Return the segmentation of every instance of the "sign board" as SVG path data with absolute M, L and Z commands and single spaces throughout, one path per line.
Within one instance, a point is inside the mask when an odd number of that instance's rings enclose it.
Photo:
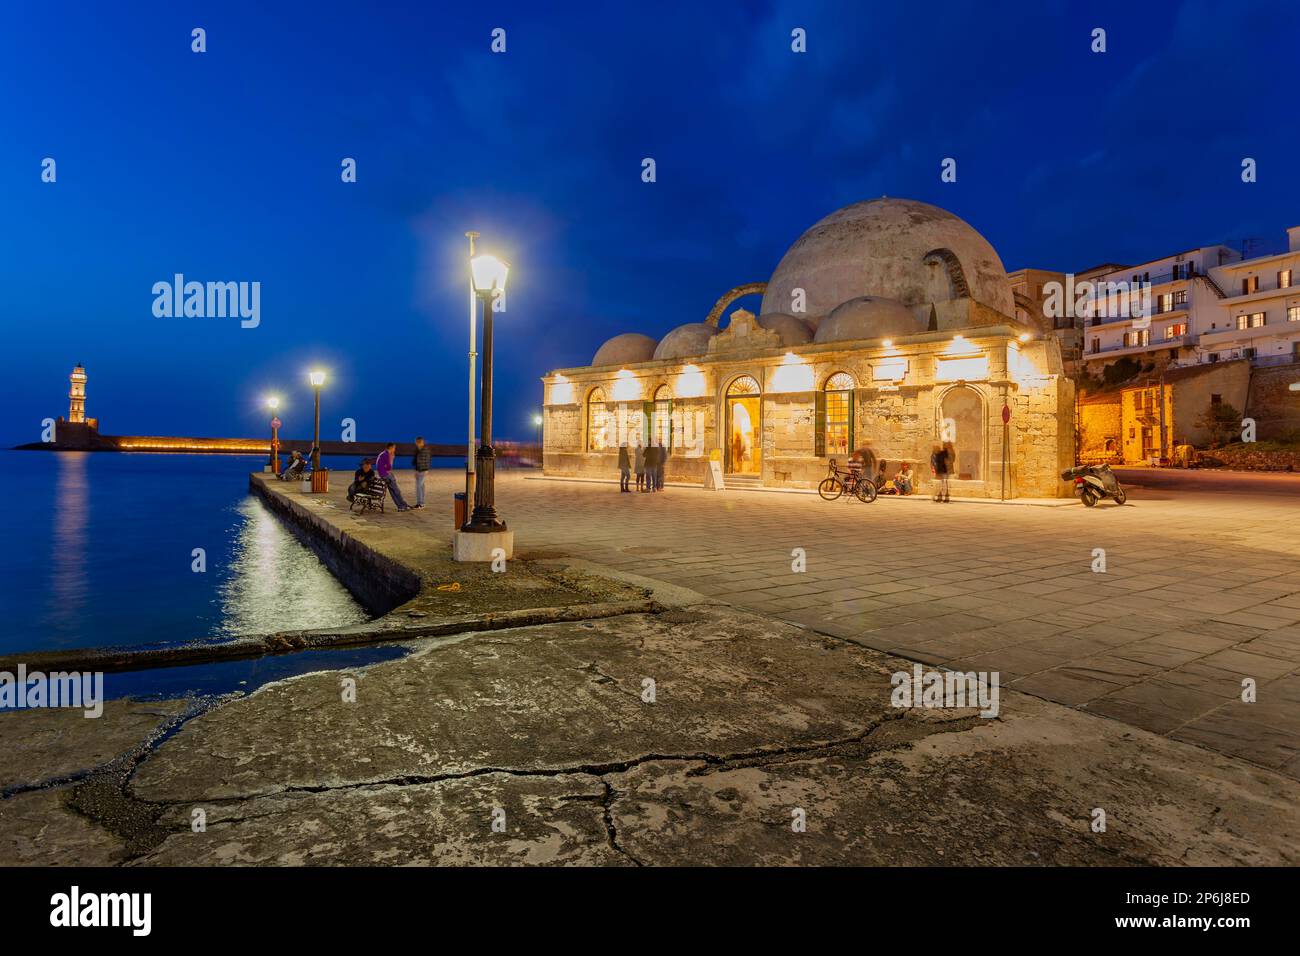
M 275 429 L 279 429 L 283 423 L 277 417 L 272 419 L 271 427 Z
M 705 479 L 704 488 L 711 490 L 725 490 L 725 484 L 722 471 L 721 462 L 716 459 L 709 460 L 709 468 L 705 475 Z
M 1003 423 L 1005 424 L 1009 422 L 1011 417 L 1011 411 L 1008 405 L 1004 405 L 1002 409 L 1001 415 Z

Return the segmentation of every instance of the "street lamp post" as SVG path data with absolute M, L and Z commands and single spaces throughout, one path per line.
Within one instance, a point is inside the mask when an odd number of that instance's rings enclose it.
M 539 414 L 534 414 L 533 421 L 536 432 L 537 464 L 540 467 L 542 463 L 542 433 L 543 417 Z
M 278 446 L 278 430 L 281 424 L 277 414 L 279 399 L 275 396 L 271 396 L 266 399 L 266 404 L 272 414 L 271 422 L 272 434 L 269 463 L 271 467 L 272 474 L 279 474 Z
M 471 260 L 471 273 L 475 292 L 483 306 L 483 364 L 481 378 L 480 441 L 475 458 L 474 506 L 469 521 L 460 529 L 465 532 L 482 533 L 507 531 L 507 525 L 498 517 L 494 504 L 494 479 L 495 451 L 492 443 L 493 319 L 494 297 L 503 293 L 509 268 L 508 264 L 491 255 L 478 255 Z
M 472 500 L 475 483 L 475 415 L 476 357 L 477 294 L 471 273 L 469 301 L 468 404 L 468 433 L 465 484 L 465 498 L 467 503 Z M 471 263 L 475 257 L 475 241 L 480 233 L 468 230 L 465 234 L 469 241 L 469 254 Z
M 318 471 L 320 466 L 320 403 L 321 389 L 325 380 L 325 372 L 320 370 L 314 370 L 309 373 L 309 379 L 314 391 L 315 402 L 314 417 L 314 433 L 312 455 L 312 471 Z

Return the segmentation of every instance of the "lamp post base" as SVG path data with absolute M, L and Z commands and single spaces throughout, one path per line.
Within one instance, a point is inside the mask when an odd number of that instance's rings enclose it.
M 473 562 L 486 563 L 500 559 L 509 561 L 513 556 L 514 532 L 507 530 L 488 532 L 470 532 L 458 530 L 453 533 L 453 560 L 460 562 Z

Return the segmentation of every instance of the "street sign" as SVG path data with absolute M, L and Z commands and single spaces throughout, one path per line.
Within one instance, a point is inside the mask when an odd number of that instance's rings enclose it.
M 272 419 L 271 426 L 275 429 L 279 429 L 283 423 L 277 417 Z
M 1003 423 L 1005 424 L 1009 422 L 1011 417 L 1011 411 L 1008 405 L 1004 405 L 1001 414 Z

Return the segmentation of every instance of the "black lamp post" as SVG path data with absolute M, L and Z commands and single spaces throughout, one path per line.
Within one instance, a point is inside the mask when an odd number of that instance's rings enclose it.
M 475 457 L 475 480 L 473 509 L 468 521 L 461 527 L 462 532 L 487 533 L 506 531 L 508 526 L 499 518 L 494 505 L 494 476 L 495 452 L 492 442 L 493 327 L 494 298 L 504 292 L 509 265 L 493 256 L 479 255 L 471 258 L 471 272 L 475 291 L 483 307 L 483 327 L 480 414 L 480 442 Z
M 325 371 L 315 370 L 309 373 L 309 379 L 314 389 L 315 397 L 314 424 L 314 432 L 311 467 L 314 472 L 320 469 L 320 403 L 321 389 L 325 380 Z

